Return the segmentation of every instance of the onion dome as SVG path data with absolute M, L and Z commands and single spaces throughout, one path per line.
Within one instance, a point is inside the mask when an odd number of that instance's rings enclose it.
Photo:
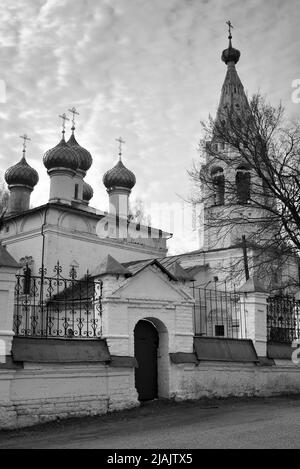
M 121 187 L 126 188 L 131 190 L 134 186 L 136 182 L 135 174 L 126 168 L 120 159 L 116 165 L 111 169 L 104 174 L 103 178 L 103 182 L 106 188 L 109 189 L 116 187 Z
M 70 147 L 63 137 L 59 143 L 53 148 L 49 150 L 44 154 L 43 161 L 44 165 L 48 170 L 59 167 L 62 168 L 66 168 L 74 170 L 77 170 L 79 163 L 79 157 L 74 149 Z
M 74 133 L 74 128 L 72 128 L 72 134 L 70 138 L 67 143 L 74 150 L 75 150 L 79 158 L 79 164 L 78 169 L 80 169 L 86 172 L 91 166 L 92 164 L 92 157 L 89 151 L 79 145 L 75 138 Z
M 229 48 L 224 50 L 221 57 L 222 61 L 225 62 L 226 66 L 229 62 L 234 62 L 235 64 L 239 61 L 240 55 L 240 51 L 230 46 Z
M 88 202 L 93 196 L 93 192 L 94 194 L 93 188 L 85 181 L 83 181 L 83 200 Z
M 231 43 L 232 38 L 231 31 L 232 26 L 230 22 L 230 21 L 226 23 L 229 25 L 229 37 L 228 35 L 229 42 L 229 46 L 227 49 L 223 50 L 221 57 L 222 61 L 225 62 L 226 66 L 229 62 L 234 62 L 235 65 L 239 60 L 240 56 L 240 51 L 232 47 L 232 41 Z
M 32 188 L 38 183 L 39 177 L 37 171 L 28 164 L 26 160 L 24 154 L 22 158 L 18 163 L 11 167 L 6 170 L 5 175 L 5 179 L 6 183 L 10 186 L 17 185 L 22 185 L 27 186 Z

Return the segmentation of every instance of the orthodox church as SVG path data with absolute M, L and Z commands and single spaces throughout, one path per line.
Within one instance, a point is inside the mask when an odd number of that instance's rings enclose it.
M 22 265 L 28 265 L 34 275 L 45 270 L 52 273 L 54 264 L 59 261 L 66 274 L 72 267 L 80 275 L 94 271 L 107 255 L 118 263 L 106 268 L 121 270 L 121 265 L 143 264 L 155 261 L 159 268 L 172 273 L 173 278 L 188 282 L 193 280 L 197 286 L 232 290 L 243 284 L 247 278 L 246 270 L 239 278 L 235 273 L 236 263 L 242 259 L 247 262 L 251 277 L 256 275 L 251 259 L 256 255 L 250 248 L 246 254 L 240 240 L 247 232 L 238 226 L 225 231 L 210 228 L 209 220 L 218 218 L 219 214 L 226 209 L 226 195 L 224 189 L 224 178 L 239 181 L 240 193 L 237 186 L 237 208 L 242 216 L 251 216 L 251 206 L 245 203 L 250 189 L 250 171 L 246 166 L 214 165 L 207 153 L 207 166 L 213 174 L 216 189 L 208 196 L 204 205 L 204 243 L 201 249 L 176 256 L 167 257 L 167 241 L 172 235 L 159 229 L 130 222 L 128 216 L 129 198 L 136 181 L 135 175 L 123 165 L 120 142 L 119 162 L 103 176 L 109 199 L 109 212 L 107 213 L 90 206 L 93 189 L 84 179 L 92 164 L 92 155 L 77 142 L 75 135 L 75 107 L 73 110 L 71 136 L 65 141 L 65 113 L 61 116 L 63 120 L 62 138 L 58 144 L 44 154 L 43 162 L 50 179 L 49 203 L 30 209 L 30 195 L 38 181 L 38 173 L 26 162 L 26 136 L 24 136 L 23 156 L 20 161 L 5 172 L 5 179 L 10 193 L 9 205 L 0 234 L 2 245 Z M 221 58 L 227 67 L 216 118 L 220 119 L 225 108 L 245 109 L 249 104 L 236 68 L 241 52 L 232 46 L 232 37 L 229 29 L 229 47 L 223 51 Z M 287 266 L 288 274 L 292 275 L 296 265 Z M 224 152 L 231 151 L 221 143 L 217 143 Z M 266 288 L 271 282 L 267 278 Z
M 167 254 L 166 240 L 172 235 L 161 230 L 128 221 L 130 193 L 136 183 L 135 175 L 123 165 L 120 145 L 119 160 L 115 166 L 104 175 L 103 180 L 109 199 L 109 212 L 104 212 L 89 205 L 94 190 L 84 179 L 92 164 L 92 157 L 89 151 L 79 145 L 75 137 L 75 111 L 73 107 L 73 122 L 70 139 L 65 140 L 65 127 L 66 115 L 62 114 L 63 124 L 62 137 L 59 143 L 44 154 L 43 162 L 50 179 L 49 203 L 30 209 L 30 196 L 39 179 L 37 171 L 26 162 L 26 135 L 24 136 L 23 153 L 21 160 L 5 172 L 5 179 L 10 193 L 8 209 L 5 215 L 0 237 L 2 244 L 13 257 L 23 266 L 29 266 L 33 275 L 38 275 L 42 270 L 51 274 L 57 260 L 64 270 L 63 274 L 67 275 L 70 269 L 75 269 L 77 275 L 82 276 L 88 271 L 92 272 L 108 254 L 120 262 L 129 262 L 163 257 Z

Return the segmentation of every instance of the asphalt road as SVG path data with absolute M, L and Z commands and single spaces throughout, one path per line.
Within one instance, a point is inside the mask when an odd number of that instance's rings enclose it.
M 87 449 L 91 448 L 114 449 L 146 448 L 182 449 L 205 448 L 276 448 L 285 449 L 300 448 L 300 396 L 296 397 L 235 399 L 219 400 L 207 400 L 179 403 L 157 401 L 144 405 L 140 408 L 97 417 L 66 420 L 15 431 L 0 432 L 0 449 L 18 448 L 22 449 L 33 448 L 78 448 Z

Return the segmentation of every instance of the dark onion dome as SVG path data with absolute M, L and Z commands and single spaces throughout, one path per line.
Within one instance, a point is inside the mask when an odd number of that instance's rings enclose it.
M 63 137 L 60 142 L 53 148 L 49 150 L 44 154 L 43 161 L 44 165 L 48 170 L 59 167 L 60 168 L 66 168 L 74 170 L 77 170 L 79 163 L 79 157 L 73 148 L 70 147 Z
M 83 181 L 83 200 L 86 201 L 90 201 L 90 200 L 93 196 L 94 192 L 92 187 L 85 181 Z
M 133 188 L 136 182 L 135 174 L 129 170 L 125 166 L 120 159 L 117 164 L 111 169 L 104 174 L 103 178 L 103 182 L 106 188 L 109 189 L 115 187 L 121 187 L 129 189 Z
M 21 160 L 16 164 L 6 170 L 5 175 L 5 179 L 6 183 L 10 186 L 15 185 L 21 185 L 28 186 L 32 188 L 38 183 L 39 177 L 37 171 L 28 164 L 24 156 L 23 156 Z
M 239 61 L 240 55 L 240 51 L 232 47 L 231 38 L 231 36 L 229 36 L 229 46 L 227 49 L 223 50 L 221 58 L 223 62 L 225 62 L 226 66 L 229 62 L 234 62 L 235 64 Z
M 80 169 L 86 171 L 91 167 L 93 160 L 91 155 L 89 151 L 79 145 L 75 138 L 73 132 L 70 138 L 67 143 L 71 148 L 75 150 L 79 158 L 79 165 L 78 169 Z

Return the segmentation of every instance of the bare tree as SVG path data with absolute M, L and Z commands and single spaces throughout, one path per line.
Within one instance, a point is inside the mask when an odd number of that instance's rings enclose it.
M 9 193 L 7 189 L 3 180 L 1 181 L 0 179 L 0 231 L 3 227 L 4 223 L 4 216 L 6 212 L 8 207 Z
M 253 266 L 265 272 L 269 269 L 271 277 L 273 272 L 278 273 L 282 266 L 292 261 L 294 264 L 300 253 L 300 122 L 287 122 L 282 105 L 273 108 L 261 95 L 255 94 L 247 105 L 240 109 L 228 107 L 219 112 L 215 120 L 210 117 L 207 122 L 202 123 L 204 138 L 199 148 L 201 155 L 200 166 L 196 163 L 190 173 L 194 181 L 198 182 L 198 190 L 193 199 L 203 203 L 205 208 L 204 227 L 210 239 L 218 239 L 211 233 L 221 233 L 222 237 L 230 236 L 234 245 L 243 247 L 243 236 L 247 237 L 247 248 L 253 251 L 252 262 Z M 298 282 L 298 276 L 292 273 L 293 281 Z M 243 258 L 239 263 L 243 266 Z
M 0 213 L 5 209 L 7 209 L 8 205 L 9 193 L 3 180 L 0 180 Z
M 146 215 L 145 210 L 144 204 L 143 200 L 138 198 L 135 201 L 130 207 L 129 210 L 129 217 L 128 215 L 129 220 L 139 224 L 151 225 L 151 219 L 150 215 Z

